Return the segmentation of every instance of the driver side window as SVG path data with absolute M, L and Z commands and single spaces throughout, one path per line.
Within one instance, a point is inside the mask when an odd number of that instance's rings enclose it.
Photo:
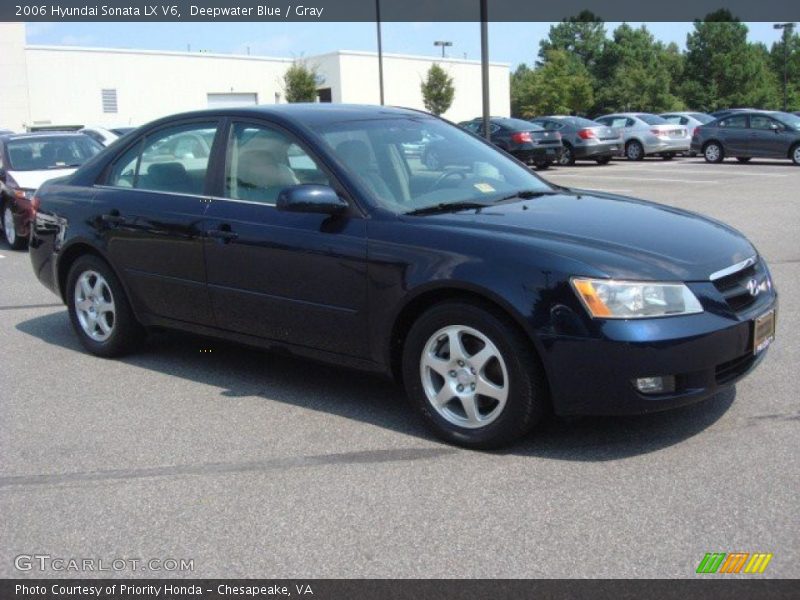
M 311 156 L 306 153 L 293 139 L 281 131 L 266 126 L 244 123 L 235 123 L 231 130 L 227 152 L 224 195 L 228 198 L 275 205 L 280 191 L 287 187 L 304 183 L 312 183 L 330 185 L 329 179 Z

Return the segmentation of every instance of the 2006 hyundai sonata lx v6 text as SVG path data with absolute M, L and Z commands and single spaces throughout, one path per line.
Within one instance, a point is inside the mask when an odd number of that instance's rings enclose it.
M 743 235 L 718 221 L 645 201 L 552 185 L 489 143 L 441 119 L 409 109 L 339 105 L 284 105 L 194 112 L 161 119 L 116 142 L 71 175 L 42 185 L 33 203 L 37 210 L 30 242 L 33 270 L 44 284 L 62 297 L 77 335 L 88 351 L 107 358 L 134 350 L 148 328 L 175 328 L 397 376 L 426 423 L 443 439 L 466 446 L 485 448 L 506 444 L 528 432 L 549 409 L 560 415 L 629 414 L 663 410 L 703 399 L 736 382 L 762 360 L 775 332 L 777 298 L 766 263 Z M 432 139 L 451 145 L 458 162 L 434 171 L 403 151 L 404 146 Z

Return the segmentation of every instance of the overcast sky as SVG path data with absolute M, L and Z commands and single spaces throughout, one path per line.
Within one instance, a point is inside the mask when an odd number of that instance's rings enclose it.
M 228 23 L 209 23 L 27 23 L 27 40 L 29 44 L 49 44 L 182 51 L 186 50 L 246 54 L 248 50 L 254 55 L 285 57 L 309 56 L 336 50 L 376 51 L 375 23 Z M 383 52 L 437 56 L 441 50 L 433 46 L 434 39 L 452 41 L 454 45 L 447 50 L 450 56 L 476 60 L 480 55 L 479 23 L 383 23 Z M 489 30 L 490 60 L 510 63 L 514 66 L 522 62 L 532 63 L 536 58 L 540 39 L 547 35 L 551 23 L 492 23 Z M 658 39 L 685 47 L 686 35 L 693 27 L 691 23 L 648 23 L 648 28 Z M 771 23 L 748 23 L 751 40 L 765 43 L 768 47 L 779 38 L 780 32 L 774 30 Z M 607 23 L 607 31 L 611 31 L 619 23 Z

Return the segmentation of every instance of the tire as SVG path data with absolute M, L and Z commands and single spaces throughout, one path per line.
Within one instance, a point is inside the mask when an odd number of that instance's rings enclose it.
M 750 161 L 751 159 L 751 157 L 737 157 L 736 160 L 741 163 L 746 163 Z
M 545 170 L 549 168 L 552 164 L 551 162 L 539 162 L 541 163 L 536 163 L 535 167 L 536 166 L 537 170 Z
M 596 159 L 597 164 L 600 165 L 606 165 L 610 163 L 611 159 L 612 158 L 607 156 L 605 157 L 601 157 Z
M 3 233 L 6 240 L 11 249 L 16 250 L 21 250 L 25 248 L 28 240 L 18 235 L 14 220 L 11 201 L 8 201 L 3 204 L 2 216 L 3 222 Z
M 790 157 L 792 161 L 795 165 L 800 166 L 800 143 L 794 145 L 790 151 Z
M 666 161 L 668 161 L 673 160 L 674 156 L 674 154 L 672 153 L 666 153 L 662 155 L 662 159 Z
M 720 163 L 724 158 L 724 148 L 717 142 L 708 142 L 703 149 L 703 155 L 706 162 L 713 163 Z
M 528 433 L 541 419 L 549 406 L 549 396 L 539 361 L 529 341 L 514 323 L 503 314 L 490 307 L 464 301 L 452 301 L 435 305 L 416 320 L 409 332 L 403 350 L 403 379 L 409 399 L 428 427 L 439 437 L 447 442 L 470 448 L 490 449 L 508 445 Z M 461 340 L 463 361 L 450 352 L 452 338 Z M 471 391 L 482 387 L 495 396 L 485 396 Z M 433 402 L 439 396 L 447 401 L 437 407 Z M 478 363 L 485 351 L 489 358 L 482 365 Z
M 562 154 L 558 162 L 559 165 L 564 166 L 571 166 L 575 164 L 575 158 L 573 148 L 569 145 L 565 143 Z
M 76 260 L 68 273 L 66 292 L 68 311 L 72 325 L 83 346 L 92 354 L 106 358 L 117 357 L 130 353 L 139 347 L 144 338 L 144 330 L 135 317 L 123 288 L 113 271 L 105 261 L 94 255 L 84 255 Z
M 643 160 L 645 155 L 643 146 L 640 142 L 636 140 L 632 140 L 627 143 L 625 149 L 626 158 L 631 161 L 638 161 Z

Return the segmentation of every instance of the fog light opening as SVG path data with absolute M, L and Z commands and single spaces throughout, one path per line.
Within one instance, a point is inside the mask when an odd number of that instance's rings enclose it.
M 641 393 L 646 394 L 661 394 L 675 392 L 675 376 L 644 377 L 633 380 L 634 387 Z

